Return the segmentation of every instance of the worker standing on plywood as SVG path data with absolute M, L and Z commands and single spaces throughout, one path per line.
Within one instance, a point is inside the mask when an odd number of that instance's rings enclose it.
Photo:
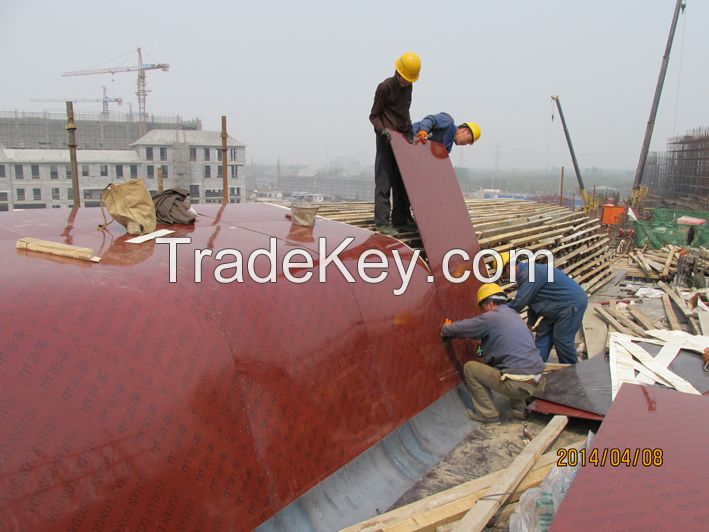
M 522 419 L 526 417 L 526 398 L 542 390 L 544 386 L 543 370 L 544 364 L 535 345 L 532 335 L 518 314 L 507 305 L 507 299 L 503 289 L 494 282 L 480 287 L 477 294 L 477 301 L 483 313 L 475 318 L 452 322 L 447 319 L 441 331 L 441 336 L 445 338 L 471 338 L 480 340 L 485 364 L 474 361 L 467 362 L 464 366 L 465 383 L 470 393 L 475 411 L 468 410 L 468 416 L 473 420 L 485 423 L 499 422 L 500 415 L 492 399 L 491 389 L 510 398 L 513 418 Z
M 481 130 L 479 124 L 472 122 L 466 122 L 457 126 L 449 113 L 442 112 L 434 115 L 427 115 L 422 121 L 412 124 L 412 131 L 418 140 L 425 144 L 429 140 L 438 142 L 444 145 L 449 153 L 454 145 L 471 145 L 480 138 Z
M 541 316 L 541 319 L 536 329 L 535 343 L 543 360 L 547 362 L 552 345 L 555 349 L 560 363 L 575 364 L 578 358 L 575 342 L 576 335 L 582 324 L 583 317 L 588 304 L 588 297 L 582 288 L 574 281 L 557 268 L 553 268 L 553 282 L 548 281 L 547 264 L 534 264 L 534 282 L 529 281 L 529 264 L 525 262 L 516 263 L 516 281 L 518 288 L 514 300 L 509 303 L 509 307 L 519 313 L 528 307 L 528 323 L 531 328 Z M 502 279 L 509 280 L 510 256 L 508 252 L 500 253 L 503 265 Z
M 403 181 L 390 144 L 391 131 L 402 132 L 412 143 L 413 139 L 411 129 L 410 108 L 412 96 L 412 84 L 418 79 L 422 61 L 416 53 L 406 52 L 395 61 L 395 72 L 393 76 L 386 79 L 378 85 L 370 115 L 370 121 L 374 127 L 376 139 L 374 217 L 377 230 L 385 234 L 396 234 L 397 230 L 415 230 L 410 212 L 410 205 Z M 393 195 L 393 210 L 390 199 Z

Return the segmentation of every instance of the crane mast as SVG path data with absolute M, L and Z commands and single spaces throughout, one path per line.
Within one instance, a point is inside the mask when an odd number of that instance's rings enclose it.
M 137 90 L 136 94 L 138 99 L 139 113 L 139 136 L 145 135 L 146 131 L 147 112 L 146 111 L 146 98 L 148 90 L 146 88 L 146 70 L 160 70 L 165 71 L 169 70 L 169 64 L 164 63 L 154 64 L 143 64 L 142 49 L 137 47 L 138 59 L 138 65 L 123 67 L 114 67 L 98 69 L 84 70 L 65 72 L 61 75 L 66 77 L 73 76 L 103 74 L 112 74 L 126 72 L 138 72 L 137 85 Z
M 583 199 L 585 209 L 590 210 L 593 206 L 593 201 L 588 192 L 585 188 L 575 153 L 568 128 L 565 119 L 560 102 L 559 96 L 551 96 L 552 100 L 555 101 L 557 109 L 558 109 L 564 132 L 572 160 L 581 195 Z

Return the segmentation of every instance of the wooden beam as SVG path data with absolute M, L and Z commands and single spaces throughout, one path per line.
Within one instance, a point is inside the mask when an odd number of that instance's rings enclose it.
M 474 499 L 459 518 L 472 507 L 474 501 L 487 494 L 490 488 L 502 475 L 505 470 L 501 470 L 439 492 L 409 504 L 371 518 L 343 529 L 339 532 L 373 532 L 397 526 L 399 523 L 408 521 L 412 516 L 421 516 L 437 509 L 448 508 L 453 514 L 456 508 L 455 503 L 464 499 L 472 497 Z M 524 478 L 520 486 L 529 485 L 533 488 L 533 484 L 539 477 L 543 479 L 547 472 L 556 464 L 558 457 L 557 452 L 550 452 L 543 455 L 537 460 L 532 469 Z M 564 447 L 579 449 L 584 446 L 585 440 L 580 440 Z M 512 495 L 510 500 L 518 498 Z
M 596 307 L 596 311 L 598 315 L 602 317 L 608 324 L 612 326 L 618 331 L 633 337 L 632 331 L 628 329 L 621 324 L 612 316 L 606 311 L 600 307 Z
M 483 500 L 479 500 L 475 505 L 454 528 L 454 532 L 478 532 L 483 529 L 509 496 L 509 492 L 515 491 L 516 488 L 532 467 L 534 463 L 557 437 L 569 421 L 566 416 L 554 416 L 547 426 L 535 437 L 515 459 L 511 465 L 504 471 L 500 479 L 490 487 L 490 491 L 493 495 Z
M 628 307 L 629 314 L 630 313 L 646 331 L 649 330 L 656 329 L 656 328 L 652 320 L 640 309 L 636 305 L 632 305 Z
M 671 330 L 676 330 L 680 331 L 682 330 L 676 315 L 672 307 L 672 303 L 667 293 L 662 295 L 662 301 L 663 305 Z
M 691 310 L 683 299 L 673 290 L 664 282 L 660 281 L 658 285 L 675 303 L 685 317 L 688 318 L 693 315 Z

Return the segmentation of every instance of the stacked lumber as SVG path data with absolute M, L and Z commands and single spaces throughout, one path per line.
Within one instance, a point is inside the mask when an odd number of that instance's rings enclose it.
M 543 453 L 554 441 L 563 430 L 568 420 L 565 416 L 555 416 L 548 424 L 521 452 L 507 468 L 440 492 L 420 500 L 343 529 L 341 532 L 364 532 L 425 531 L 448 530 L 482 530 L 501 506 L 517 501 L 521 492 L 539 485 L 557 461 L 558 456 L 556 452 Z M 579 441 L 567 448 L 581 448 L 584 441 Z
M 555 266 L 577 281 L 589 294 L 607 282 L 611 274 L 609 266 L 609 237 L 601 232 L 601 223 L 597 218 L 580 211 L 575 212 L 563 207 L 520 200 L 470 200 L 466 202 L 471 221 L 474 226 L 481 249 L 495 248 L 498 252 L 524 248 L 534 251 L 547 248 L 554 256 Z M 327 218 L 373 230 L 373 204 L 366 202 L 322 204 L 318 214 Z M 399 234 L 399 239 L 414 248 L 423 248 L 418 232 Z
M 621 267 L 626 271 L 626 276 L 643 280 L 667 280 L 673 277 L 677 270 L 677 265 L 681 248 L 673 245 L 668 245 L 658 250 L 637 250 L 629 252 L 627 256 L 627 263 Z

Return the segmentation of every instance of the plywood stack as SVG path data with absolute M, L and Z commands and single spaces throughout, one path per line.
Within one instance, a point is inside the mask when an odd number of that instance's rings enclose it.
M 609 267 L 609 236 L 601 232 L 601 224 L 598 219 L 580 211 L 575 212 L 562 207 L 521 200 L 466 200 L 471 221 L 475 228 L 481 249 L 493 248 L 500 252 L 512 249 L 526 248 L 533 252 L 545 248 L 552 252 L 556 266 L 573 278 L 589 293 L 603 285 L 612 273 Z M 374 230 L 372 202 L 322 204 L 318 214 L 324 217 Z M 418 232 L 400 234 L 398 238 L 415 248 L 422 248 Z

